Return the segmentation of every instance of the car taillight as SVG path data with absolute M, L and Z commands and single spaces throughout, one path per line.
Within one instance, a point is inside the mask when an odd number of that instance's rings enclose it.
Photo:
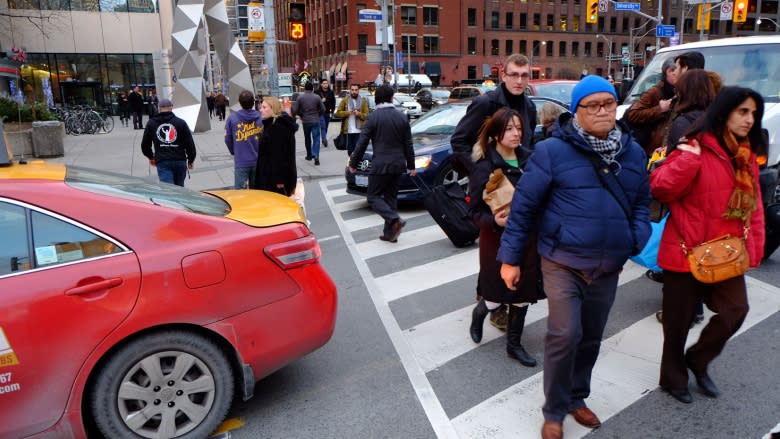
M 282 268 L 286 270 L 317 262 L 321 255 L 321 250 L 319 245 L 313 235 L 310 235 L 305 237 L 286 242 L 270 245 L 264 249 L 264 253 Z

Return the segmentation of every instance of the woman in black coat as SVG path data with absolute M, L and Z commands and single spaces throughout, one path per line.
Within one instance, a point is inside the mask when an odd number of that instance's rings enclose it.
M 529 243 L 523 266 L 524 272 L 516 291 L 508 290 L 500 275 L 500 264 L 496 259 L 501 237 L 509 212 L 509 205 L 493 212 L 483 198 L 483 192 L 493 172 L 500 168 L 514 188 L 522 175 L 521 167 L 531 153 L 520 145 L 523 137 L 523 120 L 515 110 L 506 107 L 499 110 L 483 125 L 478 142 L 474 147 L 472 155 L 475 167 L 470 176 L 470 199 L 469 206 L 471 218 L 480 229 L 479 241 L 480 269 L 478 277 L 477 292 L 482 298 L 473 311 L 470 332 L 473 342 L 481 342 L 484 319 L 491 310 L 495 310 L 504 303 L 510 304 L 507 328 L 507 354 L 527 367 L 535 367 L 536 361 L 523 347 L 521 341 L 528 305 L 544 297 L 541 287 L 541 277 L 538 271 L 538 258 L 535 239 Z
M 263 121 L 263 133 L 261 137 L 253 189 L 258 189 L 276 192 L 288 196 L 293 193 L 297 182 L 297 168 L 295 160 L 295 133 L 298 127 L 294 119 L 282 110 L 281 102 L 277 98 L 269 96 L 264 98 L 259 110 Z

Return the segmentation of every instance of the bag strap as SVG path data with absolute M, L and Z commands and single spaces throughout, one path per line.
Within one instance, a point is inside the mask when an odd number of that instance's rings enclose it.
M 600 156 L 593 154 L 586 154 L 603 186 L 608 190 L 618 203 L 629 221 L 630 222 L 633 217 L 629 200 L 622 186 L 617 179 L 615 175 L 603 161 Z

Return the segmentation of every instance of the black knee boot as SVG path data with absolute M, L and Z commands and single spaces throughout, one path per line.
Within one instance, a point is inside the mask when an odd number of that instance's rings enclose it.
M 480 343 L 483 335 L 483 326 L 484 320 L 488 314 L 489 311 L 484 300 L 480 300 L 474 309 L 472 313 L 472 320 L 470 328 L 470 333 L 472 340 L 476 343 Z
M 508 356 L 517 360 L 526 367 L 535 367 L 537 362 L 524 348 L 521 343 L 521 340 L 525 322 L 528 306 L 520 307 L 510 305 L 509 309 L 507 331 L 507 345 L 506 347 Z

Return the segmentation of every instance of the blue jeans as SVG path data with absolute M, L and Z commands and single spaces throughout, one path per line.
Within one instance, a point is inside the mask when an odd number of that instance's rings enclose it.
M 184 186 L 184 182 L 188 168 L 186 160 L 168 160 L 156 163 L 157 172 L 160 181 L 173 184 L 180 186 Z
M 609 312 L 615 300 L 619 272 L 591 274 L 583 273 L 542 257 L 541 264 L 544 286 L 547 297 L 549 310 L 544 352 L 544 368 L 543 375 L 545 402 L 542 408 L 545 420 L 561 423 L 569 412 L 585 406 L 584 400 L 589 396 L 592 371 L 599 353 L 601 343 Z
M 235 179 L 234 182 L 234 188 L 237 189 L 251 188 L 254 186 L 255 174 L 255 167 L 236 167 L 234 170 Z
M 321 116 L 319 122 L 321 138 L 322 142 L 327 142 L 327 134 L 330 121 L 330 113 L 327 112 Z
M 308 157 L 319 158 L 320 142 L 320 129 L 319 122 L 315 123 L 303 123 L 305 145 Z

